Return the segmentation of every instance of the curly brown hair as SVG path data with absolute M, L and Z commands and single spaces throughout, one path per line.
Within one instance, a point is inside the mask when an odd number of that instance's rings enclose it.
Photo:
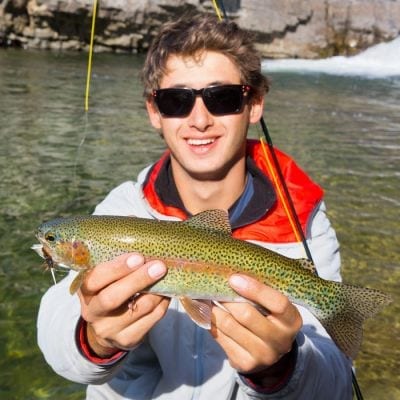
M 149 48 L 142 72 L 142 80 L 144 87 L 144 96 L 148 97 L 154 89 L 158 89 L 162 78 L 166 71 L 166 65 L 170 55 L 177 55 L 185 57 L 196 57 L 204 51 L 215 51 L 221 53 L 230 58 L 239 69 L 241 76 L 242 84 L 249 84 L 253 89 L 253 98 L 261 98 L 269 91 L 269 83 L 267 79 L 261 72 L 261 58 L 254 46 L 253 37 L 250 33 L 242 29 L 234 21 L 218 21 L 214 15 L 208 14 L 183 15 L 180 19 L 164 24 Z

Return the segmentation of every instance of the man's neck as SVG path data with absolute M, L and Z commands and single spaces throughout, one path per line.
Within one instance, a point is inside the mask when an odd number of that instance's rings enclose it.
M 241 195 L 246 185 L 246 167 L 245 158 L 239 161 L 230 169 L 228 173 L 219 179 L 213 180 L 202 180 L 194 178 L 179 168 L 174 168 L 174 164 L 172 164 L 172 170 L 176 186 L 181 199 L 187 211 L 194 215 L 199 212 L 211 209 L 221 209 L 228 210 L 232 205 Z

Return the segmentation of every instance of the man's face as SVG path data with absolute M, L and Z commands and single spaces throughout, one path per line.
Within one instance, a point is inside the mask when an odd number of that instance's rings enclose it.
M 161 132 L 171 153 L 171 159 L 174 175 L 179 171 L 180 175 L 185 174 L 197 180 L 218 180 L 223 179 L 231 168 L 244 160 L 246 144 L 246 137 L 249 123 L 255 123 L 262 117 L 263 101 L 246 103 L 241 113 L 218 116 L 214 116 L 207 109 L 201 97 L 197 95 L 193 109 L 189 114 L 183 117 L 162 117 L 153 101 L 147 100 L 147 107 L 152 125 Z M 200 89 L 210 86 L 226 84 L 241 84 L 239 71 L 235 64 L 227 57 L 220 53 L 207 51 L 202 54 L 200 58 L 183 58 L 179 56 L 171 56 L 167 63 L 167 72 L 163 77 L 160 83 L 160 89 L 182 87 L 187 88 Z

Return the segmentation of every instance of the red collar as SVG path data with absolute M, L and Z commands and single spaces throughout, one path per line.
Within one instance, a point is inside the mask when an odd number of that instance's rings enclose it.
M 257 221 L 267 213 L 276 202 L 276 195 L 272 184 L 262 171 L 257 167 L 252 159 L 249 156 L 246 161 L 246 166 L 248 177 L 246 187 L 243 193 L 228 210 L 230 222 L 233 230 Z M 192 215 L 187 211 L 180 197 L 173 178 L 169 154 L 153 166 L 153 170 L 149 172 L 144 183 L 146 197 L 151 200 L 152 206 L 165 215 L 180 216 L 183 211 L 184 220 Z
M 272 189 L 273 176 L 269 170 L 267 161 L 259 141 L 248 140 L 247 153 L 257 167 L 257 171 L 261 170 L 264 175 L 265 185 L 256 185 L 257 195 L 245 208 L 245 218 L 241 218 L 242 223 L 233 229 L 233 236 L 246 240 L 257 240 L 274 243 L 279 242 L 295 242 L 296 238 L 285 212 L 281 199 L 276 199 L 273 191 L 269 192 L 268 188 Z M 306 235 L 308 222 L 316 206 L 322 200 L 323 190 L 307 176 L 290 157 L 277 149 L 275 150 L 280 166 L 298 215 L 300 223 Z M 149 172 L 143 185 L 143 192 L 150 205 L 161 214 L 177 217 L 184 220 L 189 216 L 184 208 L 177 191 L 171 174 L 168 178 L 168 172 L 166 168 L 169 158 L 169 152 L 166 152 L 159 161 L 155 163 Z

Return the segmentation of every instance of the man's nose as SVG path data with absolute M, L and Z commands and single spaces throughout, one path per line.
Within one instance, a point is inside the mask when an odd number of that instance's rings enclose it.
M 194 127 L 199 130 L 204 131 L 209 126 L 213 124 L 213 117 L 211 113 L 210 113 L 205 105 L 203 100 L 201 96 L 196 96 L 195 102 L 193 108 L 190 113 L 188 117 L 188 121 L 189 125 Z

